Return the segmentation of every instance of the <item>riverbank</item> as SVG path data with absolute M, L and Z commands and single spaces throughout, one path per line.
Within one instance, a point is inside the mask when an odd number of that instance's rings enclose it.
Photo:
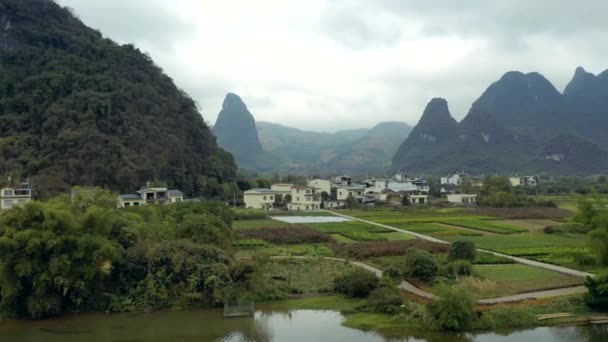
M 605 316 L 601 313 L 592 311 L 584 305 L 582 296 L 576 295 L 557 298 L 547 298 L 536 300 L 529 300 L 515 303 L 487 306 L 479 304 L 476 308 L 476 317 L 469 332 L 479 332 L 509 329 L 518 329 L 548 326 L 555 326 L 588 324 Z M 348 327 L 366 331 L 375 331 L 387 336 L 401 336 L 405 333 L 411 333 L 412 329 L 423 331 L 431 330 L 440 331 L 427 320 L 425 312 L 426 300 L 411 298 L 407 303 L 402 313 L 395 315 L 359 311 L 366 300 L 350 299 L 335 295 L 291 299 L 265 303 L 258 305 L 263 308 L 277 308 L 289 310 L 332 310 L 339 311 L 347 318 L 342 324 Z M 566 312 L 568 316 L 558 315 L 554 318 L 543 319 L 542 315 L 547 315 Z

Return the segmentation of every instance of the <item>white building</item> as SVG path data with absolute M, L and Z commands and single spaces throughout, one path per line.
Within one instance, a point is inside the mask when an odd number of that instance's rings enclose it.
M 419 205 L 428 204 L 428 198 L 429 196 L 425 194 L 410 194 L 408 197 L 410 204 L 417 204 Z
M 321 196 L 315 188 L 306 186 L 293 186 L 291 192 L 291 202 L 287 204 L 287 209 L 291 211 L 296 211 L 319 210 L 321 207 Z
M 18 187 L 7 187 L 0 189 L 0 210 L 7 210 L 17 206 L 22 206 L 31 201 L 32 197 L 32 191 L 30 185 L 27 183 L 23 183 Z
M 293 184 L 285 183 L 278 183 L 276 184 L 272 184 L 270 190 L 271 190 L 277 194 L 283 195 L 284 196 L 288 194 L 291 194 L 292 187 L 294 186 Z
M 539 181 L 539 177 L 535 176 L 516 176 L 514 177 L 510 177 L 509 180 L 512 186 L 536 186 L 540 183 Z
M 324 192 L 328 195 L 332 194 L 331 193 L 332 184 L 329 180 L 319 179 L 308 180 L 308 186 L 314 188 L 316 188 L 319 192 L 320 193 Z
M 135 193 L 131 194 L 123 194 L 119 195 L 117 207 L 120 208 L 153 204 L 165 205 L 170 204 L 183 202 L 184 198 L 183 194 L 181 191 L 173 189 L 168 189 L 165 187 L 144 187 Z
M 336 188 L 336 197 L 338 201 L 345 200 L 350 196 L 359 201 L 361 201 L 365 195 L 367 187 L 364 185 L 352 185 L 348 186 L 344 186 Z
M 276 192 L 270 189 L 264 188 L 254 189 L 248 190 L 244 192 L 244 199 L 245 207 L 249 209 L 259 209 L 268 210 L 273 209 L 275 200 Z
M 476 203 L 476 199 L 477 195 L 475 194 L 448 194 L 447 197 L 448 202 L 451 203 L 459 205 L 465 205 L 472 204 Z

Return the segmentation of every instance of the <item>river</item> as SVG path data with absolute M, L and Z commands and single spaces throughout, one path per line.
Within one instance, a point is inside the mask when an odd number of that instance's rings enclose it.
M 608 341 L 608 326 L 542 327 L 528 330 L 505 332 L 501 334 L 493 333 L 468 334 L 460 336 L 441 333 L 426 333 L 397 337 L 386 337 L 373 332 L 365 332 L 345 327 L 340 324 L 345 319 L 339 312 L 331 311 L 305 310 L 278 311 L 262 310 L 256 311 L 255 317 L 241 318 L 223 318 L 221 310 L 199 310 L 197 311 L 165 311 L 141 314 L 88 314 L 63 316 L 59 318 L 40 321 L 5 321 L 0 324 L 0 341 L 5 342 L 181 342 L 205 342 L 209 341 L 228 342 L 275 341 L 303 342 L 318 341 L 376 342 L 423 341 L 473 341 L 477 342 L 528 341 L 538 342 L 547 341 Z

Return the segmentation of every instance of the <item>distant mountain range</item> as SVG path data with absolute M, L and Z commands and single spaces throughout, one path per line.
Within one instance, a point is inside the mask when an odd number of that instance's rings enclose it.
M 588 174 L 607 173 L 608 166 L 608 70 L 596 76 L 578 67 L 572 80 L 561 94 L 547 79 L 538 73 L 507 72 L 501 79 L 490 86 L 473 104 L 467 115 L 461 122 L 457 122 L 450 114 L 446 100 L 437 98 L 430 101 L 419 122 L 392 158 L 392 168 L 415 173 L 438 174 L 464 169 L 474 173 L 523 173 L 528 172 L 554 174 Z
M 370 129 L 356 129 L 339 131 L 334 133 L 326 133 L 307 131 L 268 122 L 257 122 L 239 97 L 233 94 L 228 94 L 213 130 L 219 145 L 234 155 L 239 167 L 262 172 L 284 172 L 325 174 L 348 173 L 358 174 L 376 172 L 382 172 L 390 167 L 390 160 L 399 145 L 407 136 L 411 130 L 411 126 L 401 122 L 383 122 Z

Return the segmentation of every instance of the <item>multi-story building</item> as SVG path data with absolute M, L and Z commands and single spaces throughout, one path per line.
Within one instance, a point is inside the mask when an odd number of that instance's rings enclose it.
M 32 190 L 29 183 L 22 183 L 16 187 L 12 187 L 8 186 L 0 189 L 0 210 L 7 210 L 17 206 L 22 206 L 31 201 L 32 199 Z
M 307 186 L 293 186 L 291 194 L 291 202 L 287 206 L 288 210 L 294 211 L 317 210 L 321 208 L 321 196 L 319 192 L 315 188 Z
M 118 208 L 154 204 L 165 205 L 175 203 L 183 202 L 183 194 L 180 190 L 168 189 L 165 187 L 145 187 L 132 194 L 120 194 L 118 200 Z
M 255 189 L 248 190 L 244 192 L 244 202 L 246 208 L 268 210 L 273 209 L 275 200 L 275 196 L 279 193 L 270 189 L 264 188 L 259 188 Z

